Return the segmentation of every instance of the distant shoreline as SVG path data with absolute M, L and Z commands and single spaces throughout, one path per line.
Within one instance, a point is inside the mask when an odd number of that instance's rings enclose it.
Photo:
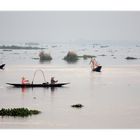
M 11 50 L 20 49 L 24 50 L 22 49 L 32 50 L 45 49 L 45 48 L 36 47 L 26 46 L 28 47 L 24 46 L 18 46 L 14 45 L 8 46 L 2 45 L 1 47 L 0 45 L 0 49 L 2 49 L 7 50 L 5 49 Z

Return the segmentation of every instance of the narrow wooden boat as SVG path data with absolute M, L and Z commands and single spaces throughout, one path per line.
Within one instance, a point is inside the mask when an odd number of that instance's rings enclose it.
M 102 66 L 99 66 L 94 69 L 92 69 L 92 71 L 101 72 L 101 70 Z
M 5 64 L 1 64 L 3 65 L 0 65 L 0 69 L 4 69 Z
M 7 83 L 5 84 L 11 85 L 15 87 L 24 88 L 24 87 L 29 88 L 38 87 L 42 87 L 46 88 L 51 87 L 62 87 L 64 85 L 70 84 L 68 83 L 59 83 L 51 84 L 47 83 L 37 84 L 21 84 L 11 83 Z

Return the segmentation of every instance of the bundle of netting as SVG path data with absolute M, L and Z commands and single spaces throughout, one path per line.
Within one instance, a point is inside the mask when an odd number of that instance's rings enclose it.
M 40 60 L 45 60 L 49 61 L 53 59 L 52 58 L 50 54 L 48 53 L 43 52 L 45 51 L 41 51 L 39 54 Z
M 70 50 L 64 58 L 64 60 L 68 61 L 69 62 L 74 62 L 78 60 L 78 56 L 75 52 L 71 51 Z

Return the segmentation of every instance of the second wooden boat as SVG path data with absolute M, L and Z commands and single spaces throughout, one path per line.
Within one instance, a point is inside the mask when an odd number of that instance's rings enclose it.
M 1 64 L 3 65 L 0 65 L 0 69 L 4 69 L 5 64 Z
M 93 69 L 92 70 L 92 71 L 101 72 L 101 70 L 102 66 L 99 66 Z

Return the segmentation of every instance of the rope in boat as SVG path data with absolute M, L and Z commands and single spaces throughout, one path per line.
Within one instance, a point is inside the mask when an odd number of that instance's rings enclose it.
M 44 72 L 43 70 L 39 69 L 40 70 L 36 70 L 34 73 L 33 80 L 32 79 L 32 84 L 33 84 L 36 74 L 36 73 L 40 71 L 42 73 L 44 80 L 45 83 L 47 83 Z

